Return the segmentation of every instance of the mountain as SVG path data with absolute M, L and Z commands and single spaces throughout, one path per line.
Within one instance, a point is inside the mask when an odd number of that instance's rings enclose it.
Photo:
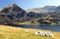
M 14 12 L 12 11 L 17 12 L 18 12 L 22 10 L 20 7 L 15 4 L 11 4 L 13 5 L 9 5 L 2 10 L 1 12 L 8 13 L 9 12 Z M 7 12 L 5 12 L 5 11 L 6 11 Z
M 4 8 L 0 11 L 0 21 L 1 23 L 6 22 L 19 21 L 20 21 L 20 18 L 23 18 L 25 16 L 26 12 L 26 11 L 21 8 L 17 5 L 15 4 L 11 4 L 13 5 L 10 5 Z
M 58 6 L 55 10 L 55 12 L 60 13 L 60 6 Z
M 55 6 L 46 6 L 42 8 L 46 10 L 49 12 L 54 12 L 57 7 Z
M 52 12 L 54 12 L 56 8 L 56 6 L 47 6 L 40 8 L 36 8 L 28 9 L 27 12 L 31 12 L 40 13 Z
M 30 12 L 41 13 L 49 12 L 45 9 L 43 8 L 32 8 L 34 9 L 29 9 L 26 11 Z
M 11 4 L 13 5 L 10 5 L 3 9 L 1 12 L 6 13 L 8 14 L 6 15 L 12 14 L 18 18 L 20 18 L 24 16 L 26 12 L 24 11 L 26 10 L 24 10 L 17 5 L 15 4 Z
M 13 5 L 10 5 L 0 10 L 0 24 L 1 24 L 14 25 L 12 24 L 17 25 L 18 25 L 22 23 L 23 24 L 33 24 L 46 25 L 60 25 L 60 14 L 55 14 L 55 10 L 56 8 L 57 12 L 60 7 L 57 7 L 57 8 L 54 6 L 46 6 L 42 8 L 35 8 L 27 10 L 22 9 L 22 8 L 15 4 L 11 4 Z M 53 11 L 54 11 L 54 12 L 53 13 Z
M 2 9 L 4 8 L 0 8 L 0 12 Z
M 27 12 L 30 12 L 41 13 L 47 12 L 48 11 L 42 8 L 31 8 L 33 9 L 28 9 Z

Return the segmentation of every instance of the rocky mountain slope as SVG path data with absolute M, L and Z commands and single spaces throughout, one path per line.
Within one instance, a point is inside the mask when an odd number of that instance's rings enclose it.
M 38 8 L 32 9 L 30 12 L 28 9 L 29 12 L 26 11 L 21 8 L 17 5 L 15 4 L 11 4 L 13 5 L 10 5 L 4 8 L 0 11 L 0 24 L 9 24 L 7 25 L 14 24 L 22 24 L 20 23 L 25 24 L 33 24 L 46 25 L 60 25 L 60 14 L 55 14 L 58 13 L 58 12 L 57 8 L 58 9 L 59 9 L 59 7 L 55 8 L 57 7 L 53 6 L 47 6 L 43 8 Z M 55 10 L 56 8 L 57 11 L 56 13 Z M 53 10 L 54 12 L 52 12 Z M 37 12 L 34 12 L 35 11 Z M 50 13 L 50 11 L 51 11 L 51 12 Z
M 60 6 L 59 6 L 55 9 L 55 13 L 56 12 L 60 13 Z
M 6 22 L 7 23 L 14 21 L 20 21 L 20 18 L 24 17 L 26 13 L 25 10 L 21 9 L 20 7 L 15 4 L 11 4 L 13 5 L 10 5 L 4 8 L 0 11 L 0 22 L 2 23 Z

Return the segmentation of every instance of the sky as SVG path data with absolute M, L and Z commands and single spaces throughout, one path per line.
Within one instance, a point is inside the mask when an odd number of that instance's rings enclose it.
M 39 7 L 43 7 L 48 5 L 55 6 L 59 6 L 60 4 L 60 0 L 0 0 L 0 8 L 2 8 L 8 6 L 10 4 L 16 3 L 18 6 L 24 9 L 27 9 Z

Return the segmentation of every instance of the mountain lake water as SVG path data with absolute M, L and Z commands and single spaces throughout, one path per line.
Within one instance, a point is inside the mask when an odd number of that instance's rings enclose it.
M 60 26 L 47 26 L 46 24 L 46 26 L 34 25 L 20 25 L 16 27 L 27 28 L 38 29 L 49 30 L 53 31 L 60 32 Z

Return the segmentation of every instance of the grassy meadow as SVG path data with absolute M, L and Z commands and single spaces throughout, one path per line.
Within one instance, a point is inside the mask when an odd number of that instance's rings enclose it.
M 0 25 L 0 39 L 60 39 L 60 32 L 53 32 L 53 33 L 55 37 L 55 38 L 48 37 L 44 37 L 39 35 L 35 35 L 34 32 L 38 30 L 37 29 L 33 29 L 23 28 L 13 27 L 5 25 Z M 48 30 L 42 30 L 42 29 L 40 30 L 44 32 L 45 31 L 50 31 Z M 25 30 L 29 30 L 29 32 L 25 32 Z M 51 30 L 50 32 L 52 32 Z

